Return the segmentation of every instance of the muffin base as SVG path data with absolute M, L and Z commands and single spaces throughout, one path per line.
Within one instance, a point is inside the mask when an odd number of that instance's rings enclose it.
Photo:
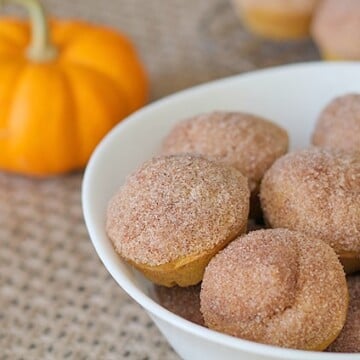
M 327 340 L 327 341 L 316 347 L 312 349 L 310 348 L 306 350 L 315 351 L 323 351 L 327 349 L 337 338 L 341 332 L 342 328 L 340 331 L 336 331 L 332 337 Z M 349 296 L 348 294 L 347 301 L 349 304 Z M 345 318 L 346 320 L 346 315 Z
M 260 36 L 273 40 L 289 40 L 300 39 L 308 37 L 310 33 L 311 16 L 308 14 L 286 13 L 272 12 L 267 10 L 251 9 L 243 9 L 241 16 L 246 27 L 252 32 Z
M 320 48 L 319 50 L 321 55 L 322 59 L 328 61 L 343 61 L 347 60 L 352 61 L 360 61 L 360 55 L 357 57 L 351 57 L 343 56 L 334 52 L 326 50 Z
M 240 230 L 232 234 L 227 239 L 208 251 L 183 257 L 165 264 L 154 266 L 148 266 L 150 265 L 136 263 L 132 261 L 126 260 L 128 262 L 142 273 L 155 284 L 168 287 L 177 286 L 184 287 L 198 284 L 202 280 L 205 269 L 210 260 L 223 248 L 238 236 L 245 233 L 247 229 L 247 221 L 245 221 Z

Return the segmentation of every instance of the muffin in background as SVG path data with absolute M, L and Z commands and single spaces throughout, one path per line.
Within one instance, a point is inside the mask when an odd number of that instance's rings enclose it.
M 318 118 L 312 138 L 312 144 L 316 146 L 341 150 L 346 151 L 355 151 L 360 152 L 360 94 L 346 94 L 332 100 L 323 110 Z
M 323 0 L 317 9 L 313 21 L 311 31 L 313 38 L 318 47 L 320 52 L 325 60 L 360 60 L 360 48 L 359 44 L 360 38 L 360 0 Z
M 312 17 L 319 0 L 232 0 L 233 5 L 238 15 L 242 20 L 247 28 L 252 32 L 263 37 L 275 40 L 289 40 L 305 38 L 309 36 Z

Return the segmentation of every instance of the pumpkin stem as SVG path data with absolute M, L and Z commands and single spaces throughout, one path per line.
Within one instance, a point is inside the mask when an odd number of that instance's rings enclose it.
M 37 0 L 0 0 L 0 5 L 16 3 L 25 7 L 29 15 L 32 32 L 30 44 L 28 48 L 26 54 L 29 59 L 38 62 L 44 62 L 49 61 L 57 57 L 57 50 L 55 46 L 51 43 L 49 36 L 49 29 L 45 12 L 44 8 L 41 3 Z

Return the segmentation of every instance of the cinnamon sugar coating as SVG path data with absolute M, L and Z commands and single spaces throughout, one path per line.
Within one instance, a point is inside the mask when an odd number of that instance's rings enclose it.
M 204 326 L 204 322 L 203 317 L 200 311 L 200 285 L 191 286 L 187 287 L 180 287 L 176 286 L 169 288 L 170 287 L 159 286 L 155 285 L 155 292 L 159 302 L 161 305 L 170 311 L 186 319 L 199 325 Z
M 117 252 L 125 259 L 134 264 L 143 264 L 153 266 L 161 265 L 211 250 L 234 234 L 238 234 L 246 225 L 249 207 L 249 192 L 246 178 L 237 170 L 226 165 L 211 161 L 199 156 L 179 155 L 156 157 L 146 162 L 136 171 L 128 177 L 125 183 L 111 200 L 108 207 L 106 227 L 108 235 L 112 241 Z
M 346 151 L 360 151 L 360 94 L 348 94 L 337 98 L 330 102 L 325 108 L 320 115 L 312 138 L 312 142 L 315 146 L 333 148 Z
M 360 352 L 360 275 L 358 274 L 352 276 L 348 276 L 347 281 L 349 291 L 350 299 L 348 313 L 345 325 L 342 331 L 336 340 L 332 343 L 328 349 L 328 351 L 333 352 Z
M 206 325 L 210 328 L 238 337 L 258 342 L 296 349 L 323 350 L 338 334 L 344 325 L 348 303 L 348 297 L 345 276 L 341 265 L 333 249 L 320 240 L 309 238 L 303 234 L 284 229 L 271 229 L 254 231 L 233 241 L 210 261 L 205 271 L 200 295 L 201 301 L 201 309 Z
M 251 191 L 257 192 L 257 188 L 263 175 L 276 159 L 288 151 L 288 136 L 285 130 L 273 123 L 260 117 L 240 112 L 217 112 L 205 113 L 179 122 L 164 140 L 162 150 L 162 154 L 195 153 L 203 155 L 211 159 L 218 160 L 235 167 L 248 178 Z
M 314 147 L 300 151 L 290 153 L 277 160 L 264 176 L 261 186 L 260 196 L 262 206 L 267 223 L 272 227 L 282 227 L 303 232 L 309 235 L 323 240 L 332 246 L 338 254 L 352 253 L 357 258 L 360 254 L 360 155 L 355 153 L 347 153 L 336 150 L 324 149 Z

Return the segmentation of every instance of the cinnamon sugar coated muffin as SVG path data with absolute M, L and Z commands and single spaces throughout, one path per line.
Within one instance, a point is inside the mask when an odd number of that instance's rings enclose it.
M 348 305 L 348 292 L 344 272 L 333 249 L 322 241 L 299 233 L 283 229 L 270 229 L 254 231 L 233 241 L 211 260 L 205 271 L 200 294 L 201 308 L 205 323 L 209 328 L 248 340 L 289 348 L 309 350 L 323 350 L 338 336 L 344 324 Z
M 184 120 L 175 125 L 172 130 L 164 140 L 162 148 L 162 154 L 193 153 L 200 154 L 214 160 L 219 160 L 236 168 L 249 179 L 249 184 L 252 195 L 251 214 L 256 218 L 260 205 L 257 197 L 259 185 L 264 173 L 276 159 L 286 153 L 288 148 L 288 136 L 286 131 L 276 124 L 257 116 L 239 112 L 217 112 L 203 114 Z
M 323 0 L 320 4 L 315 14 L 311 30 L 313 38 L 320 50 L 324 59 L 331 60 L 360 60 L 360 49 L 359 45 L 360 29 L 360 0 Z
M 128 177 L 125 183 L 110 201 L 107 212 L 106 227 L 107 233 L 119 255 L 142 272 L 146 276 L 155 283 L 167 286 L 179 285 L 184 286 L 194 285 L 201 281 L 204 269 L 211 257 L 238 235 L 246 231 L 249 203 L 249 192 L 246 178 L 235 168 L 197 156 L 178 155 L 157 157 L 146 162 L 136 171 Z
M 161 305 L 170 311 L 190 321 L 200 325 L 204 326 L 204 322 L 203 317 L 200 311 L 200 284 L 193 286 L 185 287 L 181 287 L 175 286 L 170 288 L 162 286 L 155 286 L 155 292 L 158 300 Z
M 310 30 L 310 25 L 312 17 L 319 0 L 232 0 L 235 8 L 238 14 L 248 28 L 253 32 L 261 36 L 275 40 L 285 40 L 303 38 L 309 36 Z
M 347 282 L 349 291 L 350 299 L 349 306 L 346 323 L 343 329 L 337 339 L 332 343 L 328 349 L 328 351 L 333 352 L 350 352 L 348 353 L 360 352 L 360 275 L 356 275 L 347 277 Z
M 333 247 L 339 256 L 348 273 L 360 269 L 360 154 L 343 152 L 338 150 L 322 149 L 316 147 L 290 153 L 277 160 L 264 176 L 261 186 L 260 197 L 265 219 L 271 227 L 282 227 L 303 232 L 309 236 L 321 239 Z
M 317 146 L 333 148 L 348 151 L 360 151 L 360 94 L 348 94 L 343 96 L 338 97 L 329 103 L 321 113 L 317 122 L 315 130 L 312 137 L 312 143 Z

